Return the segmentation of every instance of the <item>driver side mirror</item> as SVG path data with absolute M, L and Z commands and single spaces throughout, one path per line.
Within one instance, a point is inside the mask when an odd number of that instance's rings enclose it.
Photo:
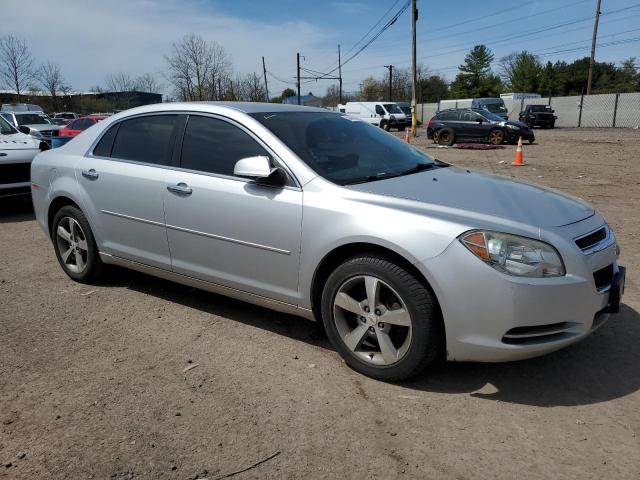
M 272 168 L 269 157 L 265 156 L 254 156 L 244 158 L 237 161 L 234 167 L 234 175 L 239 177 L 246 178 L 259 182 L 272 184 L 282 186 L 286 185 L 286 174 L 281 168 Z
M 484 120 L 482 119 L 484 118 L 480 118 L 480 117 L 476 119 L 476 120 L 478 124 L 482 124 Z

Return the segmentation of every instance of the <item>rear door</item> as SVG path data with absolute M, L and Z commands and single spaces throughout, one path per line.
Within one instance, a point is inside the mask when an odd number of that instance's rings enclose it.
M 140 116 L 125 120 L 109 128 L 99 141 L 91 154 L 83 158 L 76 166 L 76 177 L 81 188 L 83 204 L 92 224 L 102 252 L 156 267 L 170 269 L 170 258 L 164 218 L 163 199 L 165 188 L 166 167 L 170 165 L 171 161 L 178 115 L 174 114 L 154 114 Z
M 270 157 L 275 167 L 280 160 L 256 137 L 242 126 L 221 117 L 198 115 L 189 115 L 182 142 L 180 169 L 169 171 L 164 196 L 167 230 L 174 272 L 180 273 L 247 292 L 290 303 L 297 303 L 298 267 L 300 251 L 302 212 L 302 191 L 291 178 L 287 187 L 276 187 L 233 176 L 234 164 L 242 158 L 263 155 Z

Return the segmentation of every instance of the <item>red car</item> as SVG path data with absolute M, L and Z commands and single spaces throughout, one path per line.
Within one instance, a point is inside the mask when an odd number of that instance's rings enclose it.
M 102 120 L 108 117 L 107 116 L 95 115 L 84 116 L 73 121 L 60 130 L 58 135 L 62 137 L 74 137 L 78 135 L 83 131 Z

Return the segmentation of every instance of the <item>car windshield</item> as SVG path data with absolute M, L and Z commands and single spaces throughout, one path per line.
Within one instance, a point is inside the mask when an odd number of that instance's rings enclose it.
M 421 168 L 428 168 L 434 164 L 433 158 L 374 126 L 339 114 L 328 112 L 272 112 L 249 114 L 276 135 L 282 141 L 312 169 L 321 176 L 337 184 L 345 185 L 370 181 L 411 173 Z
M 48 124 L 50 123 L 49 119 L 45 116 L 40 114 L 15 114 L 18 125 L 41 124 Z
M 495 113 L 506 113 L 507 111 L 505 107 L 501 104 L 493 103 L 487 103 L 489 104 L 484 104 L 483 107 L 490 112 Z
M 386 109 L 388 113 L 392 114 L 396 114 L 403 113 L 401 109 L 399 108 L 397 104 L 393 103 L 386 103 L 388 104 L 383 104 L 384 108 Z
M 500 121 L 500 122 L 504 121 L 504 118 L 497 115 L 487 110 L 482 110 L 481 115 L 491 121 Z
M 13 134 L 18 132 L 16 131 L 12 125 L 7 122 L 4 118 L 0 116 L 0 134 L 7 135 Z

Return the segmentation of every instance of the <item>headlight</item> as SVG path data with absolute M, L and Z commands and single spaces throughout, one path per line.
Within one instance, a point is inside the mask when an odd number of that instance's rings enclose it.
M 546 243 L 529 238 L 497 232 L 475 230 L 462 235 L 459 239 L 463 245 L 483 261 L 500 272 L 512 275 L 538 278 L 562 276 L 566 273 L 561 257 L 554 247 Z
M 520 127 L 516 125 L 508 124 L 505 125 L 505 126 L 510 129 L 514 130 L 518 130 Z

